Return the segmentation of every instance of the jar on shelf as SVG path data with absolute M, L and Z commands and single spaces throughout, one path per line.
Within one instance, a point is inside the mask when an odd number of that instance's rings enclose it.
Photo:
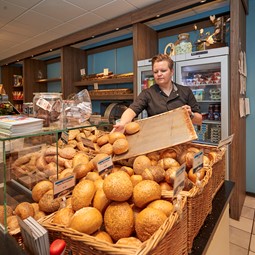
M 178 39 L 175 43 L 175 54 L 177 55 L 187 53 L 191 53 L 192 51 L 192 44 L 190 40 L 190 35 L 187 33 L 182 33 L 178 35 Z
M 62 123 L 61 125 L 62 120 L 61 116 L 63 107 L 62 97 L 62 93 L 40 92 L 42 93 L 34 93 L 33 104 L 33 109 L 34 117 L 43 119 L 44 120 L 43 127 L 62 128 Z

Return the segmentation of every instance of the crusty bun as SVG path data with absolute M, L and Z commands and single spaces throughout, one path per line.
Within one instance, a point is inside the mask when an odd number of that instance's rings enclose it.
M 87 234 L 91 234 L 97 231 L 101 226 L 103 221 L 101 213 L 95 208 L 91 207 L 84 207 L 75 212 L 75 213 L 71 219 L 69 227 L 74 229 L 80 232 Z
M 117 241 L 116 244 L 120 245 L 124 245 L 138 247 L 143 243 L 137 238 L 135 237 L 128 237 L 126 238 L 122 238 Z
M 86 176 L 88 172 L 92 171 L 93 169 L 94 168 L 92 163 L 81 163 L 77 165 L 73 168 L 73 173 L 75 173 L 76 179 L 80 179 Z
M 141 175 L 137 175 L 135 174 L 130 177 L 130 178 L 133 185 L 134 187 L 136 185 L 143 180 L 142 176 Z
M 93 181 L 89 180 L 81 180 L 74 188 L 72 194 L 72 198 L 71 202 L 73 210 L 77 211 L 83 207 L 86 207 L 90 205 L 94 196 L 96 189 Z
M 53 190 L 50 190 L 46 192 L 40 200 L 39 203 L 39 207 L 40 211 L 46 212 L 47 213 L 51 213 L 56 211 L 60 208 L 60 204 L 62 200 L 61 198 L 55 198 L 54 200 Z
M 104 153 L 105 154 L 112 155 L 113 153 L 113 145 L 109 143 L 104 144 L 99 150 L 99 153 Z
M 136 133 L 140 130 L 140 126 L 139 123 L 135 122 L 131 122 L 125 125 L 125 133 L 129 135 L 135 134 Z
M 107 134 L 105 134 L 101 136 L 97 139 L 97 143 L 100 147 L 103 146 L 103 145 L 108 143 L 109 141 L 109 135 Z
M 164 200 L 156 200 L 152 202 L 148 205 L 147 204 L 147 208 L 153 208 L 157 209 L 161 211 L 168 217 L 169 217 L 172 212 L 173 212 L 174 208 L 173 204 L 171 202 Z
M 0 205 L 0 223 L 3 224 L 4 224 L 4 206 L 2 205 Z M 7 217 L 12 215 L 13 214 L 13 210 L 10 206 L 6 205 L 6 209 Z
M 135 205 L 136 206 L 140 208 L 144 208 L 147 204 L 153 201 L 161 198 L 161 190 L 160 186 L 157 182 L 150 180 L 144 180 L 140 182 L 135 186 L 134 185 L 133 196 L 133 201 Z
M 152 180 L 158 182 L 158 183 L 164 180 L 165 178 L 165 171 L 161 166 L 157 165 L 155 166 L 150 166 L 145 168 L 141 175 L 144 180 Z
M 19 204 L 18 204 L 15 209 L 15 214 L 19 216 L 20 218 L 24 220 L 25 219 L 30 216 L 34 217 L 34 210 L 32 204 L 31 204 L 27 202 L 23 202 Z
M 19 228 L 19 225 L 18 220 L 16 215 L 12 215 L 7 217 L 7 221 L 8 231 L 13 231 Z
M 133 167 L 135 174 L 142 174 L 143 170 L 147 167 L 151 166 L 151 161 L 148 157 L 144 155 L 141 155 L 136 157 L 133 163 Z
M 46 216 L 46 214 L 42 211 L 37 211 L 34 215 L 35 220 L 38 220 Z
M 131 235 L 134 229 L 134 219 L 133 212 L 130 206 L 127 202 L 112 202 L 107 208 L 104 215 L 104 222 L 106 230 L 110 235 L 114 241 L 117 241 L 121 238 L 132 236 Z
M 100 188 L 96 191 L 93 201 L 93 207 L 98 209 L 101 213 L 104 213 L 105 210 L 110 203 L 112 201 L 108 199 L 105 194 L 102 188 Z
M 97 231 L 97 232 L 93 234 L 93 236 L 100 240 L 113 244 L 113 241 L 111 237 L 107 232 L 103 231 Z
M 108 175 L 104 180 L 103 187 L 104 192 L 106 196 L 109 200 L 120 201 L 125 201 L 129 199 L 132 195 L 133 191 L 133 186 L 130 177 L 126 172 L 122 171 L 118 171 Z
M 122 154 L 128 151 L 129 147 L 128 141 L 124 138 L 119 138 L 121 139 L 117 139 L 113 144 L 113 153 L 117 155 Z
M 112 132 L 114 133 L 110 133 L 109 136 L 109 143 L 112 144 L 118 139 L 126 139 L 126 137 L 123 133 L 119 132 Z
M 72 208 L 64 207 L 66 208 L 63 208 L 58 211 L 57 211 L 52 220 L 52 223 L 54 223 L 65 226 L 69 226 L 71 219 L 74 214 L 74 212 Z
M 146 208 L 143 210 L 137 215 L 135 224 L 135 228 L 137 235 L 138 238 L 143 242 L 147 240 L 157 231 L 167 218 L 167 216 L 161 211 L 154 208 Z
M 32 190 L 32 197 L 35 202 L 39 202 L 39 201 L 46 192 L 52 189 L 53 189 L 53 183 L 49 181 L 45 180 L 43 181 L 41 181 L 34 186 Z

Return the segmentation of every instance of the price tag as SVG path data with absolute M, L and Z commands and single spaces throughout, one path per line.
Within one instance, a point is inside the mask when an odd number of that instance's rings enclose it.
M 52 110 L 52 106 L 48 101 L 43 98 L 39 98 L 36 103 L 36 105 L 43 109 L 47 111 L 51 111 Z
M 64 142 L 62 143 L 68 144 L 68 136 L 69 136 L 67 131 L 65 131 L 61 133 L 61 140 Z
M 182 164 L 180 168 L 176 171 L 175 175 L 173 191 L 173 195 L 176 196 L 180 193 L 181 189 L 182 191 L 185 185 L 185 176 L 186 164 L 184 164 L 186 163 Z
M 218 149 L 224 146 L 229 145 L 231 144 L 233 140 L 234 134 L 233 134 L 228 137 L 224 139 L 220 140 L 220 141 L 217 147 Z
M 107 157 L 106 157 L 98 162 L 97 165 L 98 172 L 101 174 L 102 173 L 113 168 L 113 165 L 112 158 L 113 157 L 109 156 Z
M 109 68 L 104 68 L 104 71 L 103 72 L 105 76 L 108 76 L 109 72 Z
M 69 176 L 64 178 L 56 181 L 53 183 L 53 187 L 54 197 L 55 198 L 59 197 L 64 196 L 71 192 L 71 191 L 75 185 L 75 175 L 71 175 Z
M 89 140 L 91 139 L 83 138 L 81 136 L 81 138 L 83 145 L 84 145 L 93 149 L 95 149 L 93 141 Z
M 195 173 L 200 170 L 203 166 L 203 152 L 202 150 L 200 151 L 194 155 L 193 164 L 193 173 Z
M 81 69 L 80 68 L 80 72 L 81 76 L 87 75 L 86 74 L 85 68 Z
M 93 85 L 95 90 L 98 90 L 98 83 L 94 83 Z

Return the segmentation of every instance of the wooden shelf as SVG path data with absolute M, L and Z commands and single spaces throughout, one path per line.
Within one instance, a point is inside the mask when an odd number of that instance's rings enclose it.
M 114 94 L 110 95 L 109 94 L 107 95 L 102 95 L 98 96 L 100 95 L 93 96 L 95 95 L 90 96 L 91 100 L 133 100 L 134 95 L 132 94 L 126 94 L 118 95 Z
M 86 86 L 92 85 L 96 83 L 99 85 L 111 84 L 132 83 L 133 83 L 133 77 L 127 77 L 123 78 L 117 78 L 101 79 L 97 79 L 83 80 L 78 82 L 74 82 L 75 87 Z
M 52 82 L 61 81 L 61 78 L 53 78 L 49 79 L 41 79 L 35 81 L 38 83 L 47 83 Z

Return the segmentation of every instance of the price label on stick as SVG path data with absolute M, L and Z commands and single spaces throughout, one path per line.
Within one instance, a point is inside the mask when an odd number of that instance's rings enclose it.
M 75 175 L 70 175 L 70 176 L 63 178 L 54 182 L 53 186 L 54 198 L 60 197 L 69 194 L 75 185 Z
M 109 156 L 101 160 L 97 163 L 97 167 L 99 174 L 103 174 L 102 173 L 107 171 L 113 168 L 113 165 L 112 158 L 113 157 Z
M 203 166 L 203 152 L 202 150 L 200 151 L 194 155 L 193 164 L 193 173 L 195 173 L 200 170 Z
M 234 134 L 233 134 L 228 137 L 224 139 L 220 140 L 220 141 L 217 147 L 218 149 L 224 146 L 230 145 L 231 144 L 233 140 Z
M 184 164 L 186 163 L 182 164 L 180 168 L 176 171 L 173 190 L 173 195 L 176 196 L 180 193 L 181 189 L 182 191 L 185 185 L 185 176 L 186 164 Z

